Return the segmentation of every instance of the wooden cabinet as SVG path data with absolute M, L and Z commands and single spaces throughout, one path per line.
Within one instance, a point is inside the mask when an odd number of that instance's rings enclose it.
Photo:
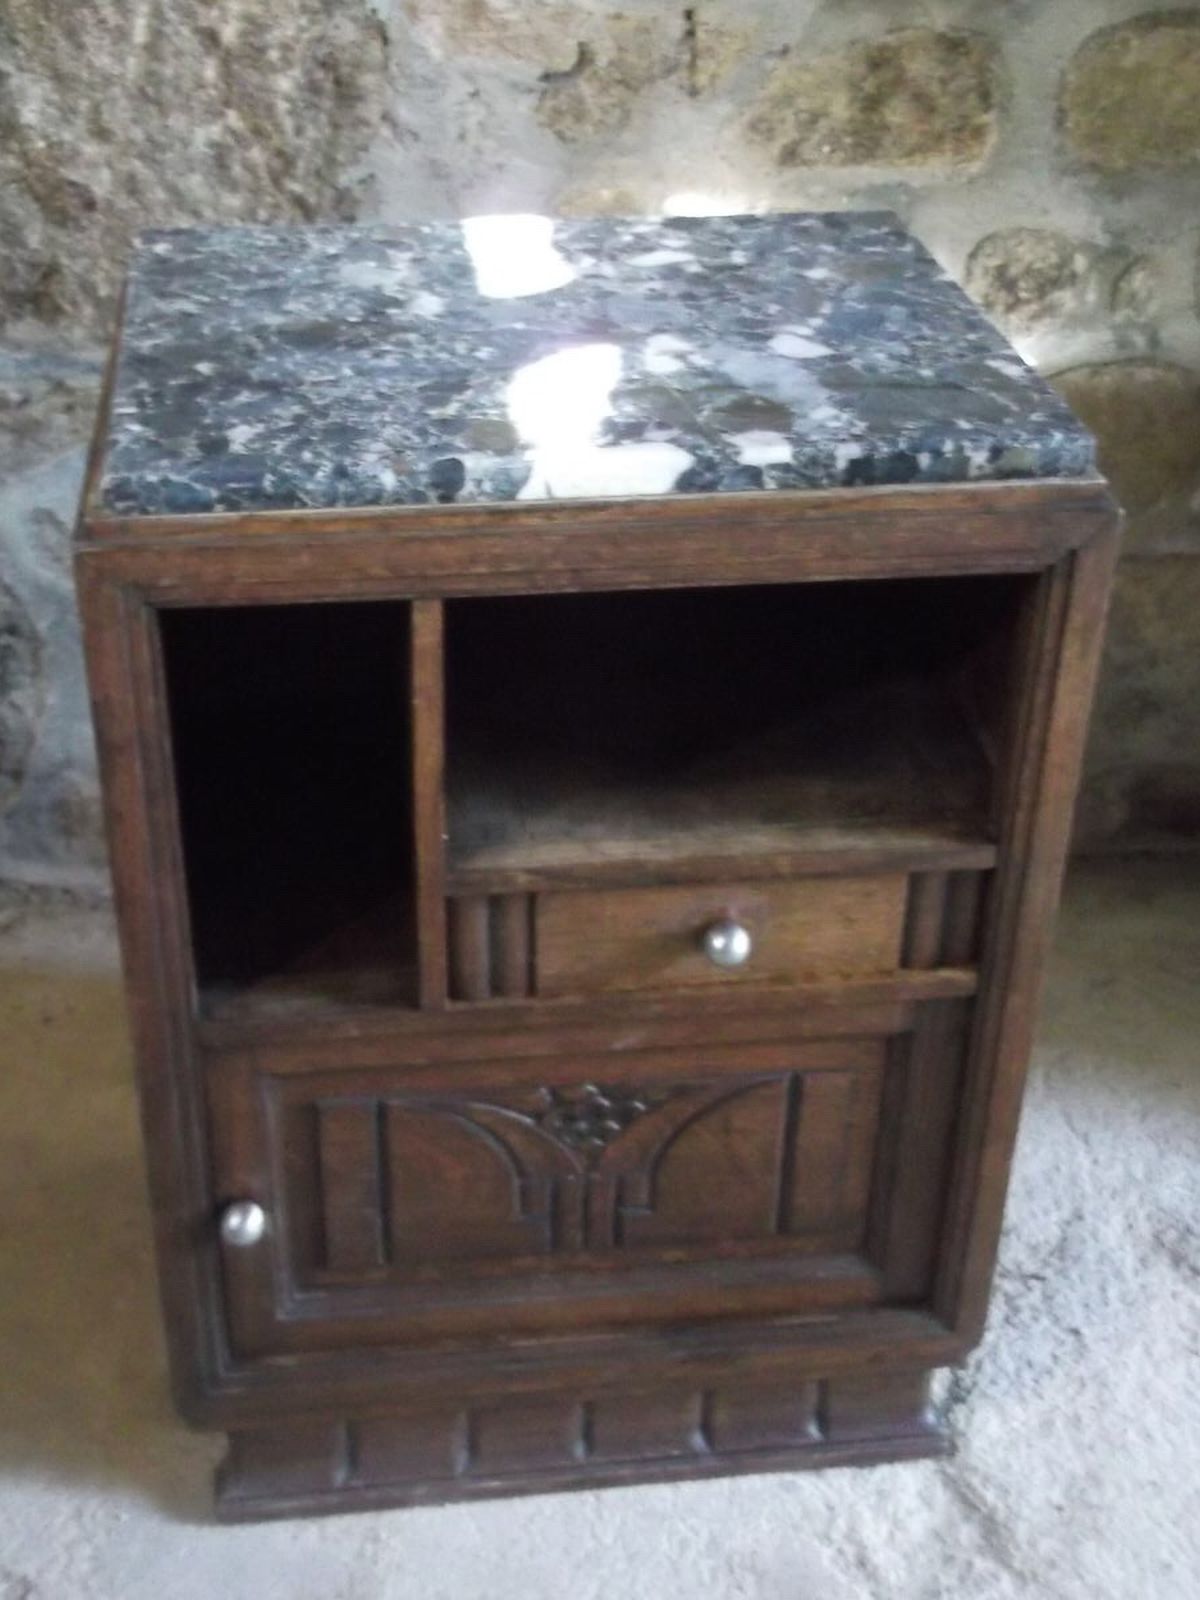
M 980 1328 L 1048 913 L 1057 885 L 1109 549 L 1105 503 L 1073 491 L 1070 543 L 1043 566 L 1037 541 L 1003 584 L 1004 672 L 990 725 L 932 717 L 814 720 L 825 737 L 757 729 L 747 779 L 722 761 L 726 729 L 697 720 L 682 781 L 652 743 L 632 778 L 585 756 L 573 787 L 566 729 L 553 782 L 530 784 L 536 805 L 497 799 L 485 841 L 486 785 L 525 782 L 503 769 L 511 730 L 490 723 L 500 773 L 456 758 L 441 598 L 315 602 L 329 577 L 279 551 L 265 605 L 240 532 L 220 533 L 202 551 L 85 545 L 80 564 L 156 1182 L 177 1381 L 186 1411 L 235 1437 L 220 1506 L 229 1515 L 780 1464 L 871 1459 L 941 1448 L 919 1375 L 966 1352 Z M 882 653 L 856 705 L 906 671 L 912 579 L 896 579 L 889 634 L 904 666 Z M 371 569 L 396 562 L 387 587 L 422 586 L 418 535 L 379 542 Z M 801 563 L 766 601 L 852 597 Z M 937 495 L 950 565 L 981 493 L 963 500 Z M 726 924 L 745 930 L 750 950 L 732 966 L 713 960 L 705 935 Z M 938 668 L 945 692 L 974 668 L 970 630 Z M 927 577 L 923 588 L 969 610 L 970 582 Z M 262 1219 L 249 1243 L 221 1227 L 239 1202 Z M 758 587 L 709 592 L 705 609 L 747 608 Z M 819 797 L 853 791 L 860 803 L 822 812 Z M 828 513 L 816 497 L 793 504 L 797 522 Z M 881 766 L 859 779 L 859 734 Z M 1019 509 L 1037 491 L 989 491 Z M 773 782 L 804 800 L 775 808 Z
M 927 1397 L 931 1369 L 963 1359 L 982 1329 L 1038 983 L 1061 871 L 1114 550 L 1114 509 L 1094 473 L 1016 483 L 698 493 L 571 503 L 122 511 L 105 422 L 82 515 L 77 566 L 108 811 L 175 1391 L 185 1415 L 231 1436 L 217 1504 L 233 1517 L 930 1454 L 946 1444 Z

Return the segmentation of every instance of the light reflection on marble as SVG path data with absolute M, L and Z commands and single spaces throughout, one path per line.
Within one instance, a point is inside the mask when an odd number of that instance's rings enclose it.
M 554 246 L 554 224 L 550 218 L 528 214 L 502 214 L 466 218 L 461 225 L 463 239 L 474 269 L 476 289 L 481 296 L 500 299 L 521 297 L 560 288 L 574 279 L 575 271 Z
M 888 212 L 553 222 L 531 215 L 400 226 L 162 230 L 144 236 L 134 263 L 101 488 L 102 505 L 121 514 L 555 499 L 1082 475 L 1094 470 L 1094 447 L 1085 429 Z
M 507 411 L 519 437 L 538 451 L 591 442 L 611 411 L 612 395 L 621 377 L 622 354 L 619 346 L 609 343 L 568 347 L 518 368 L 507 390 Z

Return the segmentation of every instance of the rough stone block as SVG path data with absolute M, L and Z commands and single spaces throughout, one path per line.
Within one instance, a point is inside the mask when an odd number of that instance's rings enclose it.
M 1066 316 L 1079 309 L 1086 295 L 1092 254 L 1085 245 L 1056 230 L 1020 227 L 988 234 L 975 247 L 966 263 L 965 288 L 1003 327 L 1025 327 Z
M 579 41 L 572 65 L 565 71 L 544 73 L 537 105 L 537 119 L 564 144 L 579 144 L 614 135 L 627 126 L 644 91 L 654 82 L 687 74 L 686 35 L 672 23 L 670 27 L 655 19 L 618 16 L 610 19 L 600 42 Z
M 40 669 L 40 647 L 36 628 L 26 608 L 7 583 L 0 581 L 0 808 L 6 808 L 18 791 L 24 779 L 41 712 L 44 690 Z
M 21 347 L 0 348 L 0 477 L 18 473 L 86 442 L 92 426 L 103 359 L 100 350 L 39 337 Z
M 581 39 L 590 38 L 596 19 L 578 5 L 550 0 L 531 6 L 523 0 L 404 0 L 402 9 L 422 41 L 440 58 L 454 60 L 465 57 L 523 64 L 548 73 L 569 72 L 575 61 Z
M 1143 550 L 1200 547 L 1200 375 L 1175 364 L 1132 360 L 1078 367 L 1056 375 L 1052 382 L 1098 438 L 1100 463 L 1128 515 L 1126 548 Z
M 116 7 L 97 0 L 7 0 L 0 25 L 0 48 L 6 68 L 0 149 L 0 318 L 69 319 L 97 331 L 105 326 L 132 232 L 145 226 L 202 220 L 305 221 L 351 213 L 356 194 L 348 177 L 377 127 L 383 104 L 385 58 L 383 24 L 369 0 L 238 0 L 216 7 L 203 0 L 129 0 Z
M 746 126 L 751 137 L 768 148 L 782 167 L 921 166 L 952 168 L 976 166 L 988 155 L 995 133 L 998 90 L 996 53 L 990 42 L 972 33 L 913 28 L 858 41 L 816 58 L 798 49 L 774 71 Z
M 86 888 L 103 888 L 105 851 L 88 702 L 70 564 L 70 538 L 83 470 L 83 449 L 77 448 L 44 461 L 0 483 L 0 566 L 5 574 L 0 594 L 0 878 L 59 883 Z
M 1123 267 L 1112 286 L 1111 297 L 1111 309 L 1122 317 L 1140 321 L 1148 321 L 1154 317 L 1163 299 L 1163 284 L 1159 266 L 1153 259 L 1142 256 L 1135 258 Z
M 1086 774 L 1077 816 L 1077 843 L 1084 848 L 1124 846 L 1133 848 L 1200 840 L 1200 556 L 1128 559 L 1118 567 L 1104 661 L 1088 749 Z
M 1077 159 L 1103 172 L 1118 174 L 1141 168 L 1183 168 L 1200 164 L 1200 14 L 1176 10 L 1151 13 L 1095 33 L 1082 45 L 1065 72 L 1060 96 L 1060 120 L 1067 144 Z
M 733 72 L 754 53 L 758 40 L 758 29 L 753 22 L 718 23 L 708 18 L 704 11 L 693 11 L 693 20 L 688 37 L 689 41 L 687 85 L 690 94 L 701 95 L 722 87 Z
M 629 188 L 602 183 L 596 184 L 583 183 L 563 190 L 555 197 L 554 208 L 556 215 L 567 217 L 619 217 L 636 216 L 645 209 L 642 200 Z
M 672 75 L 689 94 L 700 95 L 717 88 L 752 50 L 759 33 L 755 23 L 711 18 L 708 8 L 658 8 L 656 14 L 635 16 L 582 0 L 403 0 L 402 10 L 420 40 L 438 59 L 452 62 L 464 59 L 534 71 L 549 94 L 542 94 L 545 118 L 555 119 L 554 102 L 567 99 L 562 80 L 589 79 L 589 98 L 596 99 L 599 78 L 634 79 L 635 97 L 643 75 L 636 58 L 639 46 L 647 51 L 642 65 L 650 75 Z M 569 139 L 585 136 L 572 127 Z M 619 82 L 613 81 L 614 96 L 619 97 Z M 601 120 L 607 130 L 611 110 Z

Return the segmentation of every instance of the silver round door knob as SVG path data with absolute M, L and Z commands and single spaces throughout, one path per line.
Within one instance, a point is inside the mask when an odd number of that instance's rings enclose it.
M 219 1222 L 220 1235 L 225 1244 L 237 1248 L 245 1248 L 256 1244 L 264 1237 L 267 1226 L 267 1216 L 263 1207 L 256 1202 L 248 1200 L 230 1202 L 222 1211 Z
M 750 932 L 744 925 L 730 919 L 717 922 L 705 929 L 702 938 L 702 947 L 707 958 L 716 966 L 727 969 L 736 968 L 745 964 L 752 954 L 753 942 Z

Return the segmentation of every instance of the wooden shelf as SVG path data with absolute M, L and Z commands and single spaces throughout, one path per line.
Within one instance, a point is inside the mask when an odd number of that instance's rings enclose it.
M 845 692 L 749 738 L 720 738 L 701 757 L 653 772 L 599 757 L 583 767 L 551 746 L 498 752 L 482 730 L 477 744 L 466 731 L 451 752 L 447 799 L 450 889 L 475 892 L 592 881 L 689 879 L 724 873 L 765 876 L 795 872 L 878 870 L 888 867 L 987 868 L 996 856 L 988 831 L 992 773 L 988 755 L 948 685 L 938 679 L 914 679 Z
M 212 982 L 200 988 L 200 1013 L 212 1020 L 289 1022 L 324 1021 L 331 1017 L 384 1008 L 416 1006 L 417 977 L 412 908 L 408 901 L 393 897 L 368 911 L 336 925 L 332 931 L 309 945 L 276 970 L 240 984 Z

